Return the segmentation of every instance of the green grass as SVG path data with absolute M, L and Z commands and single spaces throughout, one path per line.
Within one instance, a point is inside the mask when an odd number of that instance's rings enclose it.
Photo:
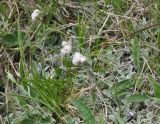
M 29 0 L 16 0 L 12 1 L 2 0 L 0 6 L 0 99 L 0 123 L 17 124 L 49 124 L 58 123 L 73 124 L 77 123 L 92 124 L 104 124 L 108 123 L 121 124 L 143 124 L 160 123 L 159 103 L 160 99 L 159 91 L 160 71 L 160 39 L 159 26 L 160 28 L 159 15 L 160 11 L 159 8 L 160 2 L 157 0 L 146 1 L 104 0 L 105 1 L 92 0 L 88 1 L 84 0 L 75 1 Z M 72 59 L 75 52 L 79 52 L 83 55 L 87 57 L 87 62 L 76 65 L 72 64 Z M 72 41 L 72 50 L 71 54 L 61 56 L 62 41 Z M 39 9 L 40 13 L 34 22 L 32 21 L 31 14 L 35 9 Z

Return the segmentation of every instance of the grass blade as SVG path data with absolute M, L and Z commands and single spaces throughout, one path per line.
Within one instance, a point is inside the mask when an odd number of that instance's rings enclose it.
M 134 62 L 135 65 L 137 70 L 141 69 L 140 68 L 140 43 L 136 38 L 134 41 L 133 39 L 132 50 L 133 54 Z

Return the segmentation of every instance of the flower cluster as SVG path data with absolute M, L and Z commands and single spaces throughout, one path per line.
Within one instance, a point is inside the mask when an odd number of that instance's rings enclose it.
M 75 65 L 77 65 L 81 63 L 83 63 L 88 59 L 86 57 L 78 52 L 75 52 L 72 59 L 72 63 Z M 60 50 L 62 55 L 70 54 L 72 51 L 72 42 L 71 41 L 69 42 L 63 41 L 62 43 L 62 47 L 64 47 Z
M 86 57 L 78 52 L 75 52 L 72 59 L 72 63 L 75 65 L 77 65 L 81 63 L 83 63 L 87 61 L 87 57 Z M 68 54 L 69 55 L 72 51 L 72 44 L 71 39 L 69 42 L 63 41 L 62 44 L 62 49 L 60 51 L 62 55 L 67 55 Z M 31 15 L 32 21 L 35 21 L 36 19 L 39 15 L 41 11 L 37 9 L 36 10 L 35 9 Z

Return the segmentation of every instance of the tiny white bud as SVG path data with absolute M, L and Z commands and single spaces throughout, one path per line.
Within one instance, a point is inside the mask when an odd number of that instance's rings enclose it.
M 32 21 L 36 21 L 35 20 L 40 13 L 40 10 L 36 9 L 36 11 L 35 9 L 31 15 Z

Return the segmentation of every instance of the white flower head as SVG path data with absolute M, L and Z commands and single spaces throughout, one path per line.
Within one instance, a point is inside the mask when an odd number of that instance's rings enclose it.
M 80 63 L 85 63 L 83 62 L 87 61 L 87 57 L 83 55 L 78 52 L 76 52 L 73 56 L 72 62 L 75 66 L 76 65 Z
M 69 44 L 65 41 L 63 41 L 62 44 L 63 47 Z
M 35 9 L 31 15 L 32 21 L 36 21 L 35 20 L 40 13 L 40 10 L 36 9 L 36 11 Z
M 66 54 L 70 54 L 72 49 L 71 46 L 68 45 L 64 46 L 61 50 L 61 52 L 64 56 Z
M 65 41 L 63 41 L 62 44 L 63 48 L 60 50 L 62 54 L 62 55 L 69 54 L 72 52 L 72 43 L 70 41 L 69 43 Z

